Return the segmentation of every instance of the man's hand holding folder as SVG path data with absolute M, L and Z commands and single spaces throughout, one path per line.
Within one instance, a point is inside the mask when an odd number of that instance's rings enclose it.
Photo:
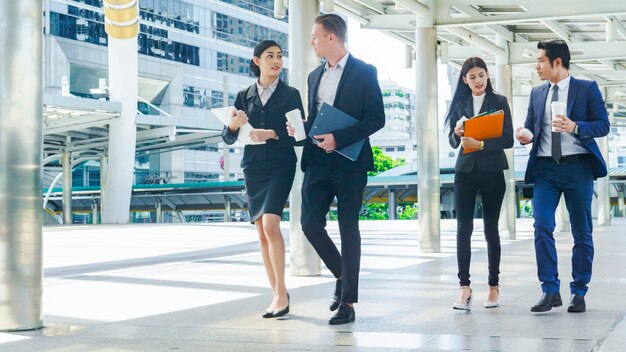
M 464 121 L 464 136 L 473 138 L 480 141 L 502 137 L 504 120 L 504 110 L 499 110 L 497 111 L 489 111 L 485 113 L 477 115 L 468 120 Z M 464 148 L 464 155 L 473 152 L 480 150 L 477 148 Z
M 334 151 L 353 161 L 357 160 L 365 141 L 364 139 L 338 149 L 333 149 L 337 146 L 332 132 L 350 127 L 359 121 L 340 110 L 324 103 L 315 119 L 314 123 L 309 132 L 308 136 L 311 137 L 313 142 L 327 151 Z M 321 141 L 315 138 L 325 138 Z

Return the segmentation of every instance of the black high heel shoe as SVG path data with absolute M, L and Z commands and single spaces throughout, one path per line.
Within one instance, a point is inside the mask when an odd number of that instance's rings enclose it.
M 263 315 L 261 316 L 264 318 L 273 318 L 274 316 L 274 312 L 272 311 L 265 311 Z
M 279 310 L 274 310 L 272 314 L 274 315 L 271 317 L 281 317 L 289 313 L 290 309 L 289 308 L 290 302 L 290 298 L 289 293 L 287 293 L 288 303 L 288 304 L 286 307 Z

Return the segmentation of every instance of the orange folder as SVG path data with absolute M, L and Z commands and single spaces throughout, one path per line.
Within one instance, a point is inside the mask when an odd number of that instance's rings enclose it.
M 504 114 L 504 110 L 499 110 L 488 114 L 478 115 L 468 120 L 464 121 L 464 136 L 473 138 L 477 140 L 487 140 L 501 137 L 503 132 Z M 473 152 L 480 150 L 477 148 L 468 148 L 464 150 L 464 155 Z

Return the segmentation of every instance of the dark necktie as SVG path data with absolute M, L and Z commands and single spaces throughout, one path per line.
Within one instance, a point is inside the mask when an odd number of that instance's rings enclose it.
M 552 132 L 551 135 L 552 138 L 551 143 L 551 153 L 552 159 L 558 163 L 562 155 L 561 142 L 561 132 Z M 551 102 L 555 102 L 558 101 L 558 85 L 553 85 L 553 92 Z M 551 117 L 549 121 L 552 121 Z M 552 112 L 550 115 L 552 116 Z

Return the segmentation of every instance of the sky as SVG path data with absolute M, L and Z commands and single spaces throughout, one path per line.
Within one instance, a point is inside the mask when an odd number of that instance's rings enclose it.
M 396 82 L 401 86 L 415 90 L 416 75 L 414 65 L 413 68 L 407 69 L 405 59 L 405 45 L 401 42 L 379 31 L 365 29 L 361 29 L 359 23 L 349 18 L 348 23 L 348 49 L 354 56 L 367 62 L 374 65 L 378 71 L 378 76 L 379 80 L 391 80 Z M 438 73 L 439 79 L 439 116 L 445 114 L 445 101 L 451 98 L 450 88 L 448 84 L 446 65 L 439 65 Z
M 348 22 L 348 47 L 350 52 L 355 56 L 377 67 L 380 81 L 388 79 L 398 82 L 402 86 L 414 89 L 415 85 L 415 74 L 414 69 L 405 69 L 405 45 L 399 41 L 378 31 L 365 29 L 361 29 L 359 23 L 350 19 Z

